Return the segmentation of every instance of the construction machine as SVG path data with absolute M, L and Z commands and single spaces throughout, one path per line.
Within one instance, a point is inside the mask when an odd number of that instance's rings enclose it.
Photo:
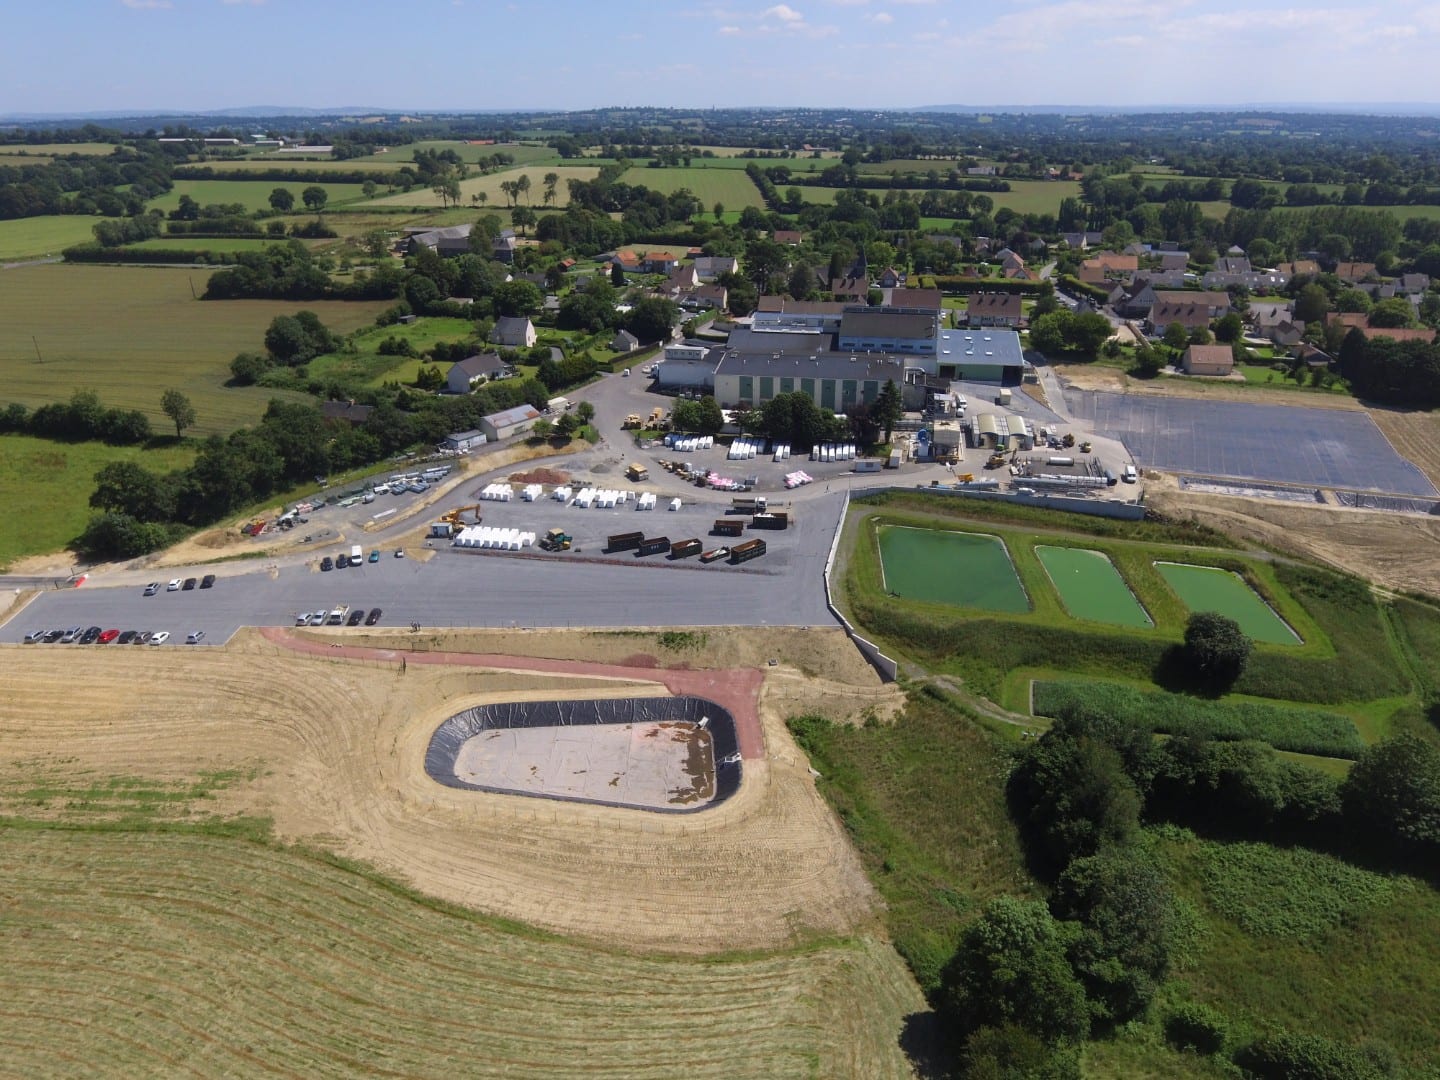
M 628 414 L 622 425 L 622 429 L 639 429 L 644 425 L 640 414 Z
M 1006 458 L 1004 454 L 999 452 L 995 452 L 990 455 L 985 465 L 985 469 L 991 469 L 1003 467 L 1006 463 Z
M 573 538 L 561 528 L 551 528 L 538 540 L 538 546 L 544 551 L 567 551 L 571 549 Z
M 457 529 L 467 524 L 480 524 L 481 520 L 480 512 L 481 507 L 478 503 L 452 509 L 443 515 L 439 520 L 448 524 Z M 467 513 L 473 513 L 474 520 L 470 522 L 465 522 L 464 517 Z
M 1063 435 L 1062 442 L 1063 447 L 1070 448 L 1074 446 L 1076 442 L 1075 437 L 1073 433 L 1068 432 Z

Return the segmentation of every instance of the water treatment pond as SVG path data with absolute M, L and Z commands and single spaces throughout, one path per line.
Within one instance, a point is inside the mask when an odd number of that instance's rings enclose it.
M 1051 546 L 1036 546 L 1035 552 L 1059 594 L 1067 611 L 1074 617 L 1122 626 L 1149 628 L 1154 624 L 1106 554 L 1094 550 Z
M 1005 546 L 997 536 L 897 526 L 882 526 L 879 530 L 879 544 L 885 589 L 902 597 L 1001 612 L 1022 613 L 1031 608 Z
M 1156 567 L 1174 592 L 1191 612 L 1217 612 L 1234 620 L 1245 634 L 1258 642 L 1289 645 L 1301 643 L 1301 639 L 1277 613 L 1236 573 L 1219 568 L 1157 561 Z

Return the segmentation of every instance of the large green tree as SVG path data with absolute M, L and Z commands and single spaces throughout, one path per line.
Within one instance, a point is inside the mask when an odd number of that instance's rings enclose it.
M 1189 667 L 1198 680 L 1208 688 L 1217 691 L 1228 689 L 1244 671 L 1253 644 L 1233 619 L 1214 611 L 1194 612 L 1188 619 L 1184 635 L 1184 655 Z
M 311 185 L 303 189 L 301 193 L 301 199 L 310 210 L 317 212 L 323 210 L 328 201 L 328 194 L 324 188 L 318 185 Z
M 280 213 L 286 213 L 293 209 L 295 202 L 294 194 L 287 189 L 276 187 L 267 198 L 272 209 Z
M 1009 780 L 1011 800 L 1037 865 L 1056 873 L 1074 859 L 1093 855 L 1110 845 L 1128 842 L 1138 829 L 1141 801 L 1117 751 L 1094 738 L 1050 731 L 1032 744 Z
M 883 427 L 885 442 L 890 441 L 894 425 L 902 419 L 904 414 L 903 394 L 893 380 L 887 379 L 875 402 L 872 415 L 876 422 Z
M 1430 852 L 1432 859 L 1440 855 L 1440 750 L 1432 743 L 1412 733 L 1402 732 L 1388 738 L 1366 750 L 1352 768 L 1340 791 L 1347 818 L 1365 831 L 1416 852 Z
M 185 429 L 194 426 L 197 418 L 196 410 L 188 397 L 174 388 L 164 391 L 161 404 L 162 410 L 175 425 L 177 439 L 181 437 Z

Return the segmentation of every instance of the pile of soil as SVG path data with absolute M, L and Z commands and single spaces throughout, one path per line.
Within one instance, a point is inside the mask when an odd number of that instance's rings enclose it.
M 513 483 L 530 484 L 561 485 L 567 483 L 570 479 L 570 474 L 563 471 L 543 467 L 539 467 L 528 471 L 510 475 L 508 479 Z

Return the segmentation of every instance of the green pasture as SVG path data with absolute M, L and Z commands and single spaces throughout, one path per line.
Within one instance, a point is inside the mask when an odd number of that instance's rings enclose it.
M 1036 545 L 1035 552 L 1070 614 L 1074 617 L 1124 626 L 1148 627 L 1154 625 L 1105 553 L 1078 548 Z
M 970 192 L 974 196 L 983 195 L 991 199 L 996 210 L 1006 206 L 1018 213 L 1056 214 L 1063 198 L 1079 196 L 1080 186 L 1078 182 L 1062 181 L 1020 181 L 1010 180 L 1010 192 Z M 806 202 L 821 205 L 832 205 L 838 191 L 850 189 L 806 186 L 800 188 Z M 924 189 L 905 189 L 917 202 L 926 193 Z M 890 189 L 864 189 L 883 199 Z M 953 223 L 951 219 L 935 219 L 940 223 L 935 227 L 943 229 Z
M 230 253 L 261 250 L 270 244 L 275 243 L 275 239 L 239 237 L 190 237 L 178 235 L 151 239 L 128 245 L 124 250 L 185 251 L 205 251 L 219 253 Z M 312 247 L 314 242 L 301 241 Z
M 710 167 L 702 163 L 686 168 L 659 168 L 637 167 L 628 170 L 620 177 L 623 183 L 643 186 L 651 190 L 669 194 L 682 189 L 688 189 L 704 204 L 706 215 L 716 202 L 723 203 L 727 211 L 752 206 L 763 209 L 764 203 L 759 191 L 743 170 L 719 167 Z
M 53 215 L 4 220 L 0 222 L 0 261 L 14 261 L 60 254 L 66 247 L 94 240 L 93 228 L 98 222 L 109 219 L 82 215 Z
M 519 203 L 539 211 L 547 208 L 544 199 L 544 177 L 553 171 L 558 177 L 555 200 L 549 208 L 563 208 L 569 204 L 568 179 L 593 180 L 599 173 L 599 166 L 554 165 L 509 169 L 484 176 L 475 176 L 460 182 L 461 198 L 458 208 L 464 208 L 472 221 L 476 213 L 504 209 L 510 205 L 509 197 L 503 191 L 501 184 L 518 180 L 521 175 L 528 175 L 531 185 L 529 192 L 520 197 Z M 414 207 L 442 209 L 441 199 L 428 187 L 417 187 L 409 191 L 380 196 L 363 204 L 364 208 L 383 207 Z M 484 194 L 484 203 L 475 203 L 475 197 Z
M 177 444 L 147 450 L 138 446 L 116 447 L 96 442 L 62 443 L 15 433 L 0 434 L 0 505 L 9 509 L 0 518 L 0 569 L 6 569 L 17 558 L 61 550 L 82 532 L 92 512 L 88 504 L 96 471 L 114 461 L 136 462 L 160 474 L 188 466 L 194 458 L 194 444 Z
M 241 351 L 262 351 L 265 331 L 275 316 L 310 309 L 331 329 L 344 334 L 372 323 L 385 302 L 295 302 L 260 300 L 201 301 L 210 269 L 99 266 L 52 264 L 5 271 L 0 292 L 0 401 L 18 401 L 30 406 L 67 401 L 76 388 L 94 389 L 105 406 L 141 409 L 161 433 L 169 423 L 159 407 L 162 391 L 174 387 L 189 396 L 199 416 L 191 435 L 223 434 L 258 420 L 275 392 L 258 387 L 227 388 L 230 361 Z
M 1299 642 L 1299 636 L 1235 573 L 1221 568 L 1158 562 L 1157 568 L 1168 584 L 1191 611 L 1218 612 L 1236 621 L 1244 632 L 1254 640 L 1277 644 L 1293 645 Z
M 1016 613 L 1028 611 L 1031 606 L 1003 544 L 999 537 L 959 532 L 947 532 L 901 527 L 882 527 L 878 533 L 885 584 L 890 592 L 901 597 L 923 598 L 957 606 Z
M 149 207 L 167 212 L 177 208 L 182 195 L 188 195 L 202 206 L 213 204 L 240 204 L 250 211 L 263 210 L 270 211 L 269 196 L 277 188 L 287 188 L 295 198 L 295 212 L 304 214 L 307 210 L 301 198 L 302 192 L 309 186 L 320 186 L 328 195 L 327 209 L 363 200 L 361 184 L 345 184 L 323 183 L 316 185 L 300 181 L 176 180 L 171 191 L 151 201 Z
M 187 165 L 228 171 L 257 172 L 275 169 L 291 169 L 308 173 L 328 173 L 363 172 L 371 174 L 377 182 L 383 183 L 386 175 L 406 163 L 406 159 L 394 159 L 390 154 L 345 160 L 307 160 L 284 154 L 254 154 L 243 158 L 199 161 L 192 161 Z M 272 181 L 277 186 L 292 184 L 298 181 Z
M 408 325 L 366 328 L 347 340 L 345 351 L 315 357 L 306 367 L 311 378 L 338 379 L 346 382 L 378 386 L 387 381 L 413 382 L 419 367 L 428 361 L 417 358 L 398 355 L 381 355 L 378 350 L 382 342 L 392 337 L 409 342 L 420 354 L 437 344 L 463 341 L 474 335 L 474 325 L 466 319 L 427 317 Z M 449 370 L 446 363 L 441 369 Z
M 385 152 L 351 159 L 347 164 L 358 162 L 366 164 L 383 163 L 398 166 L 414 162 L 416 150 L 453 151 L 466 163 L 473 164 L 499 153 L 509 155 L 517 166 L 554 161 L 557 165 L 563 160 L 552 147 L 519 143 L 483 145 L 471 144 L 463 140 L 422 140 L 414 143 L 389 147 Z

